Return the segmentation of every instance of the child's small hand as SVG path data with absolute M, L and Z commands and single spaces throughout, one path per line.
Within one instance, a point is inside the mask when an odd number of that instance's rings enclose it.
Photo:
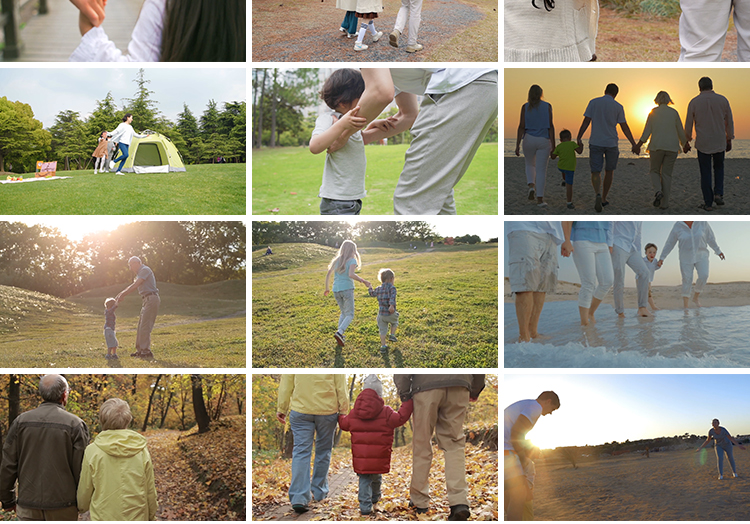
M 395 308 L 392 304 L 389 308 L 389 313 L 392 314 L 395 312 Z
M 347 130 L 354 130 L 354 131 L 362 129 L 366 125 L 367 121 L 365 117 L 358 116 L 359 106 L 357 106 L 345 114 L 339 119 Z
M 328 296 L 330 291 L 327 288 L 324 292 L 324 296 Z
M 105 17 L 105 12 L 104 8 L 106 4 L 106 0 L 70 0 L 80 11 L 82 16 L 83 16 L 90 22 L 91 26 L 100 26 Z M 82 33 L 84 35 L 82 23 L 79 19 L 79 27 L 81 27 Z

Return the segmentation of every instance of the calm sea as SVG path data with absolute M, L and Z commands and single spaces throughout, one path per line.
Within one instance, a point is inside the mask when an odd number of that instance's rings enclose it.
M 732 143 L 733 148 L 726 156 L 726 158 L 750 158 L 750 140 L 734 140 Z M 628 141 L 623 139 L 619 141 L 620 158 L 638 158 L 631 151 L 631 147 Z M 515 156 L 515 149 L 516 139 L 506 139 L 504 141 L 504 157 L 511 157 Z M 679 158 L 694 158 L 698 157 L 694 148 L 687 155 L 680 153 Z M 588 157 L 588 141 L 584 139 L 584 153 L 578 157 Z M 641 158 L 648 158 L 648 154 L 643 146 Z

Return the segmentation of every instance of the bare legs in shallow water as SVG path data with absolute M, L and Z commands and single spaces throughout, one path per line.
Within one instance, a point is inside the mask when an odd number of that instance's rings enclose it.
M 579 310 L 581 321 L 582 326 L 594 325 L 596 322 L 594 315 L 602 301 L 594 297 L 592 299 L 590 307 L 586 308 L 579 306 Z
M 699 293 L 695 292 L 693 296 L 692 300 L 696 308 L 697 307 L 701 307 L 701 305 L 699 301 Z M 689 308 L 689 297 L 683 297 L 684 310 Z
M 515 299 L 516 313 L 519 326 L 519 342 L 529 342 L 531 339 L 540 337 L 537 329 L 539 320 L 544 304 L 546 294 L 543 292 L 517 292 Z

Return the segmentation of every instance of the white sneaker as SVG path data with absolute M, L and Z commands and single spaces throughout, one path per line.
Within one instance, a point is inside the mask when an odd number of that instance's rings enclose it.
M 377 42 L 383 35 L 383 33 L 384 32 L 380 31 L 373 35 L 372 40 L 373 42 Z
M 115 176 L 116 175 L 124 176 L 124 173 L 123 173 L 119 171 L 115 172 Z
M 93 173 L 93 174 L 97 174 L 97 169 L 95 169 Z
M 109 164 L 110 169 L 113 169 L 115 165 L 115 162 L 114 161 L 110 161 Z
M 367 50 L 369 46 L 366 45 L 361 42 L 356 42 L 354 48 L 355 51 L 360 51 Z
M 423 46 L 420 44 L 417 44 L 413 45 L 409 45 L 405 48 L 406 52 L 411 53 L 417 52 L 423 50 Z

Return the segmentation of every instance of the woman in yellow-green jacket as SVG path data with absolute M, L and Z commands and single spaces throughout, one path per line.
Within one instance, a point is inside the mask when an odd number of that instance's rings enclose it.
M 286 374 L 282 376 L 278 392 L 277 418 L 282 424 L 286 424 L 286 414 L 289 410 L 289 421 L 294 441 L 292 460 L 292 477 L 289 489 L 289 497 L 294 511 L 298 513 L 306 512 L 312 495 L 317 501 L 323 500 L 328 494 L 328 472 L 335 431 L 339 413 L 348 414 L 349 408 L 345 375 L 323 374 Z M 311 480 L 310 473 L 310 465 L 313 442 L 315 442 L 315 458 Z
M 120 399 L 114 398 L 106 401 L 100 408 L 100 419 L 102 431 L 85 450 L 77 494 L 78 508 L 81 513 L 90 510 L 91 521 L 120 521 L 155 520 L 157 505 L 153 468 L 145 437 L 134 431 L 127 429 L 132 419 L 128 404 Z

